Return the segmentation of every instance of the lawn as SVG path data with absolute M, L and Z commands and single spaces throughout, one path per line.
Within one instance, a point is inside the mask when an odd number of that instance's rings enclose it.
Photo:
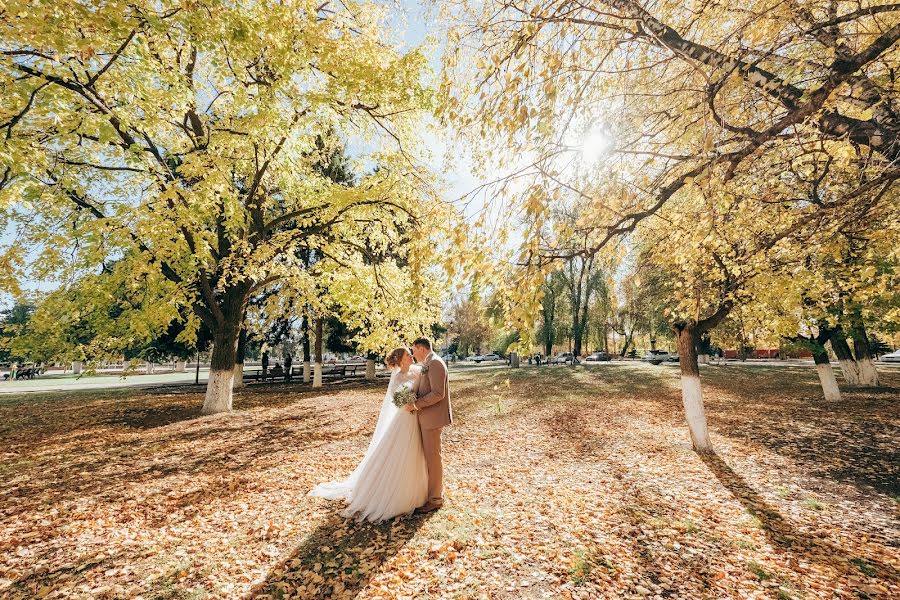
M 456 425 L 445 431 L 446 508 L 430 515 L 373 525 L 339 519 L 337 504 L 305 496 L 314 484 L 348 474 L 364 451 L 383 395 L 384 381 L 313 391 L 275 385 L 237 393 L 234 414 L 197 419 L 202 398 L 196 388 L 0 396 L 0 598 L 205 598 L 210 597 L 509 598 L 675 597 L 680 598 L 900 598 L 900 371 L 887 372 L 885 388 L 847 390 L 841 404 L 821 401 L 814 368 L 715 366 L 703 370 L 710 427 L 718 455 L 703 458 L 692 451 L 682 417 L 676 368 L 631 363 L 570 367 L 453 369 L 451 383 Z

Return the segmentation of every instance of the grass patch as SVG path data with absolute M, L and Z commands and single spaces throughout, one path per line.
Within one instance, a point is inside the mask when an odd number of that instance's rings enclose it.
M 772 577 L 760 564 L 754 561 L 747 562 L 747 568 L 761 581 L 770 580 Z
M 617 571 L 611 560 L 603 556 L 598 556 L 593 550 L 577 549 L 575 555 L 575 559 L 572 566 L 569 571 L 569 579 L 575 586 L 581 586 L 587 583 L 591 578 L 591 574 L 601 569 L 605 570 L 608 574 L 612 575 Z
M 679 519 L 672 524 L 678 529 L 684 533 L 694 533 L 699 531 L 700 527 L 696 523 L 689 519 Z
M 807 498 L 802 501 L 802 505 L 806 508 L 811 510 L 820 511 L 824 509 L 825 505 L 814 498 Z
M 857 567 L 861 572 L 870 577 L 876 576 L 876 571 L 873 566 L 863 559 L 859 558 L 850 559 L 850 563 Z

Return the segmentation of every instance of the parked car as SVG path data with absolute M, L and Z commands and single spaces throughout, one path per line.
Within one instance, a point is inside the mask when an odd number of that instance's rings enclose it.
M 465 358 L 466 361 L 472 361 L 476 362 L 480 361 L 481 357 L 481 355 L 471 355 Z
M 679 355 L 676 353 L 670 353 L 666 360 L 669 362 L 678 363 L 680 359 Z
M 881 356 L 879 360 L 882 362 L 900 363 L 900 350 L 894 350 L 896 351 Z
M 651 350 L 640 360 L 652 364 L 657 365 L 667 361 L 674 356 L 676 362 L 678 358 L 677 354 L 673 354 L 663 350 Z
M 494 353 L 490 353 L 482 356 L 475 357 L 475 362 L 490 362 L 503 360 L 498 354 Z
M 592 362 L 611 361 L 612 358 L 611 355 L 606 352 L 602 351 L 598 351 L 587 356 L 584 360 L 587 362 Z
M 555 364 L 577 364 L 581 361 L 571 352 L 565 352 L 557 355 L 549 360 L 550 363 Z

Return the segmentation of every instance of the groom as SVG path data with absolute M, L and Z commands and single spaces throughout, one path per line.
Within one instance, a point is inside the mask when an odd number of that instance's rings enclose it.
M 452 424 L 452 414 L 449 395 L 449 389 L 447 368 L 442 359 L 434 354 L 429 339 L 422 337 L 413 341 L 413 354 L 417 362 L 422 365 L 422 374 L 417 393 L 417 400 L 405 407 L 408 412 L 417 412 L 428 475 L 428 501 L 423 505 L 415 510 L 419 513 L 427 513 L 438 509 L 443 505 L 442 488 L 441 432 L 443 427 Z

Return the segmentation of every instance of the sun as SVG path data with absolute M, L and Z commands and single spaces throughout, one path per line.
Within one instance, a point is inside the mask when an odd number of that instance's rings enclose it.
M 594 162 L 598 160 L 610 151 L 613 147 L 613 139 L 607 131 L 601 128 L 594 128 L 588 134 L 584 140 L 581 149 L 582 155 L 587 162 Z

